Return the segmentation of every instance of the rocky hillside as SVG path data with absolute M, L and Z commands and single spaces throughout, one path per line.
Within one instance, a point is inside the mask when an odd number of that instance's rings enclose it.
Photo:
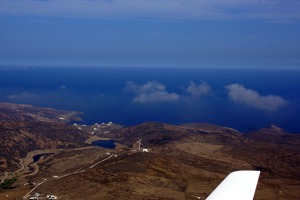
M 148 147 L 166 145 L 176 141 L 178 141 L 190 138 L 197 138 L 198 141 L 207 142 L 219 143 L 221 144 L 225 143 L 229 144 L 232 143 L 239 142 L 242 137 L 242 134 L 233 129 L 207 124 L 202 123 L 196 124 L 186 124 L 178 126 L 174 125 L 166 124 L 155 122 L 147 122 L 134 126 L 124 128 L 120 131 L 115 132 L 110 134 L 110 137 L 119 139 L 122 144 L 129 146 L 137 141 L 141 139 L 144 147 Z
M 91 199 L 128 199 L 132 200 L 147 199 L 166 199 L 191 200 L 200 197 L 205 199 L 228 173 L 238 170 L 260 170 L 261 174 L 254 199 L 300 199 L 300 150 L 297 141 L 298 135 L 275 132 L 282 129 L 273 127 L 265 128 L 247 135 L 239 133 L 235 130 L 229 128 L 206 124 L 187 124 L 178 126 L 152 122 L 142 124 L 125 128 L 109 135 L 114 137 L 127 148 L 123 151 L 119 149 L 115 152 L 119 155 L 100 163 L 95 168 L 88 170 L 81 174 L 75 174 L 58 181 L 52 181 L 39 187 L 39 191 L 43 193 L 53 193 L 64 199 L 82 199 L 87 196 Z M 53 166 L 58 164 L 61 160 L 53 158 L 51 162 L 45 164 L 47 170 L 41 172 L 36 178 L 45 177 L 51 172 L 57 173 L 57 169 Z M 149 152 L 137 152 L 137 141 L 142 138 L 141 148 L 147 148 Z M 64 158 L 61 165 L 65 165 L 68 159 Z M 284 139 L 285 143 L 279 142 Z
M 72 111 L 57 110 L 49 108 L 36 107 L 29 105 L 22 104 L 2 103 L 0 101 L 0 122 L 7 121 L 33 121 L 54 122 L 62 122 L 79 121 L 83 120 L 80 117 L 83 113 Z
M 246 135 L 245 136 L 250 139 L 261 142 L 270 143 L 274 143 L 280 145 L 282 145 L 288 148 L 300 144 L 300 134 L 292 134 L 288 133 L 282 129 L 274 125 L 271 126 L 266 128 L 259 129 L 259 130 Z
M 200 197 L 205 199 L 228 173 L 238 170 L 260 170 L 261 174 L 254 199 L 300 199 L 300 139 L 299 134 L 290 134 L 275 126 L 264 128 L 248 134 L 243 134 L 231 128 L 203 123 L 193 123 L 178 125 L 173 125 L 155 122 L 147 122 L 139 125 L 127 127 L 110 128 L 95 133 L 100 136 L 115 139 L 120 145 L 114 150 L 97 147 L 76 149 L 64 151 L 40 162 L 40 171 L 35 175 L 27 178 L 37 183 L 46 178 L 51 180 L 42 185 L 35 191 L 45 194 L 55 194 L 61 199 L 121 199 L 129 199 L 133 200 L 146 199 L 196 199 Z M 17 166 L 17 158 L 25 156 L 28 151 L 47 148 L 69 148 L 80 147 L 88 136 L 82 130 L 89 126 L 71 126 L 64 123 L 72 117 L 76 116 L 74 112 L 58 111 L 51 109 L 36 108 L 22 105 L 2 104 L 0 124 L 0 162 L 2 169 L 8 166 Z M 138 151 L 138 142 L 141 138 L 141 148 L 147 148 L 148 152 Z M 95 128 L 100 130 L 102 125 L 95 125 L 88 128 L 89 133 Z M 14 191 L 27 187 L 20 181 Z M 53 179 L 52 176 L 67 175 L 61 179 Z M 113 124 L 108 123 L 102 127 L 109 127 Z M 109 156 L 107 151 L 112 152 Z
M 81 147 L 86 139 L 88 138 L 87 134 L 73 127 L 66 124 L 67 121 L 80 120 L 77 112 L 61 111 L 53 109 L 35 107 L 27 105 L 20 105 L 5 103 L 0 103 L 0 170 L 9 167 L 17 166 L 17 158 L 24 157 L 30 151 L 40 149 L 67 148 Z
M 264 171 L 271 177 L 288 177 L 300 180 L 300 151 L 299 147 L 300 143 L 300 134 L 290 134 L 279 128 L 280 127 L 272 126 L 267 128 L 263 128 L 255 132 L 247 134 L 242 134 L 231 128 L 201 123 L 187 124 L 179 126 L 165 124 L 152 122 L 148 122 L 140 125 L 125 128 L 116 135 L 121 143 L 130 147 L 136 148 L 138 139 L 142 139 L 142 147 L 145 148 L 174 147 L 174 144 L 181 146 L 184 144 L 189 144 L 188 148 L 193 150 L 193 144 L 197 145 L 200 143 L 216 145 L 222 146 L 221 151 L 236 159 L 242 159 L 251 165 L 252 169 L 256 169 Z

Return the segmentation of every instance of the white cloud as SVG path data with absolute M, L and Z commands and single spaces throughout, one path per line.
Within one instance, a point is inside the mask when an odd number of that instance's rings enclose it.
M 93 18 L 150 19 L 178 20 L 195 19 L 240 19 L 242 18 L 275 20 L 279 21 L 288 20 L 300 20 L 300 2 L 295 0 L 224 0 L 220 1 L 216 0 L 133 0 L 43 0 L 45 1 L 37 0 L 0 0 L 0 14 L 27 15 L 52 16 L 66 17 L 87 18 Z
M 146 94 L 140 94 L 133 99 L 133 102 L 142 103 L 146 103 L 161 102 L 165 102 L 176 101 L 180 98 L 179 97 L 176 93 L 170 93 L 163 91 L 156 91 L 158 92 L 154 92 Z
M 263 96 L 261 95 L 257 92 L 253 90 L 245 88 L 243 85 L 237 84 L 231 84 L 224 87 L 228 90 L 228 94 L 229 97 L 232 101 L 237 102 L 253 107 L 264 110 L 271 111 L 275 111 L 281 107 L 287 104 L 286 100 L 279 96 L 271 95 Z
M 64 90 L 68 88 L 64 85 L 62 85 L 58 88 L 61 90 Z
M 40 97 L 36 94 L 31 93 L 27 92 L 22 92 L 18 94 L 14 94 L 7 96 L 8 99 L 15 100 L 23 100 L 27 101 L 30 100 L 34 100 Z
M 201 82 L 199 85 L 195 84 L 192 80 L 186 91 L 192 95 L 192 96 L 199 97 L 205 95 L 207 95 L 209 93 L 210 89 L 210 87 L 206 82 L 202 81 Z
M 165 86 L 160 83 L 156 81 L 150 81 L 143 85 L 138 85 L 132 82 L 127 82 L 126 90 L 129 91 L 133 92 L 136 94 L 136 98 L 135 96 L 132 101 L 138 103 L 146 103 L 165 102 L 169 102 L 176 101 L 179 99 L 179 95 L 175 93 L 171 93 L 167 92 Z

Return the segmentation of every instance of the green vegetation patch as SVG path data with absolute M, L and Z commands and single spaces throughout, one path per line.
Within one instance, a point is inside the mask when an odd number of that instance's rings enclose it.
M 0 184 L 0 189 L 9 189 L 12 184 L 18 179 L 14 178 L 13 179 L 9 179 L 4 181 L 4 182 Z

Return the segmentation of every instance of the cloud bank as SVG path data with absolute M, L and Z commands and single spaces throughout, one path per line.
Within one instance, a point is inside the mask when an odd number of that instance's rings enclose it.
M 166 87 L 162 84 L 156 81 L 150 81 L 143 85 L 138 85 L 133 82 L 127 82 L 126 89 L 128 91 L 132 92 L 136 94 L 136 98 L 135 96 L 132 101 L 136 103 L 148 103 L 167 102 L 171 102 L 176 101 L 179 99 L 179 95 L 175 93 L 170 93 L 166 91 Z
M 12 100 L 21 101 L 19 100 L 29 101 L 38 99 L 40 96 L 36 94 L 28 92 L 20 92 L 22 93 L 8 95 L 7 98 L 11 100 Z
M 203 96 L 208 94 L 211 88 L 210 87 L 206 82 L 202 81 L 201 82 L 199 85 L 195 84 L 192 80 L 186 91 L 192 95 L 192 96 L 197 97 Z
M 59 17 L 92 18 L 145 19 L 183 20 L 212 19 L 260 19 L 281 21 L 288 20 L 300 20 L 300 2 L 295 0 L 235 0 L 224 0 L 220 1 L 214 0 L 148 0 L 13 0 L 0 0 L 0 14 L 23 15 L 54 16 Z
M 279 96 L 271 95 L 264 96 L 253 90 L 245 88 L 243 85 L 237 84 L 231 84 L 224 87 L 228 90 L 227 91 L 229 97 L 232 101 L 240 103 L 256 108 L 268 111 L 275 111 L 281 107 L 287 104 L 286 100 Z

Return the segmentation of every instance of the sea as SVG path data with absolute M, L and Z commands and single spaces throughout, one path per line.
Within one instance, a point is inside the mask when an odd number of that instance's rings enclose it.
M 256 69 L 188 68 L 175 68 L 101 67 L 13 67 L 0 67 L 0 101 L 66 110 L 73 110 L 83 112 L 84 114 L 82 123 L 89 124 L 107 122 L 111 122 L 129 126 L 149 121 L 168 123 L 176 125 L 192 122 L 204 122 L 233 128 L 245 133 L 273 125 L 280 127 L 291 133 L 300 133 L 300 69 Z

